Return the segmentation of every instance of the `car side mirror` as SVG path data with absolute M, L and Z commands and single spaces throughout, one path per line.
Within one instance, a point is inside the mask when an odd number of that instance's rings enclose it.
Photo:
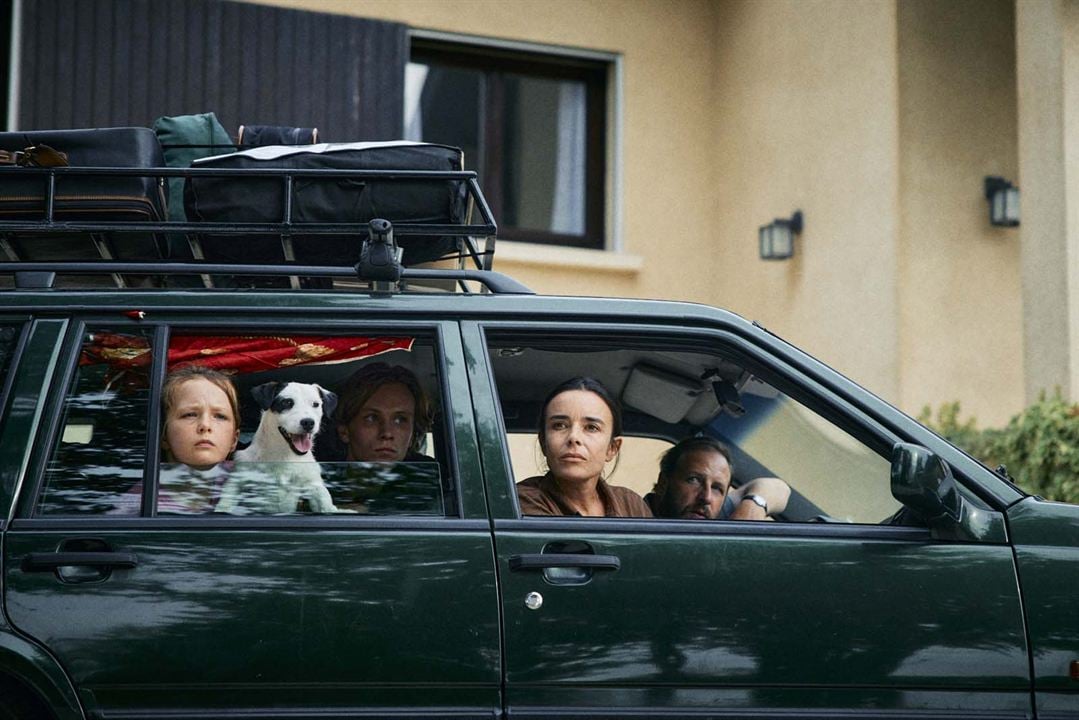
M 937 455 L 923 446 L 903 442 L 893 445 L 891 464 L 891 488 L 893 496 L 907 508 L 922 519 L 933 532 L 934 536 L 943 539 L 1006 542 L 1003 516 L 999 513 L 978 507 L 963 497 L 948 465 Z
M 962 500 L 949 467 L 937 455 L 922 446 L 906 443 L 896 443 L 893 447 L 891 463 L 891 490 L 895 498 L 922 518 L 932 527 L 943 522 L 957 523 L 960 519 Z

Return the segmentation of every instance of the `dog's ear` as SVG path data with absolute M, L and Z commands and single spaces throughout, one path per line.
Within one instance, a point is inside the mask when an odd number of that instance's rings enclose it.
M 255 387 L 251 391 L 252 395 L 256 400 L 261 410 L 269 410 L 283 383 L 275 382 L 268 382 Z
M 323 388 L 319 384 L 314 386 L 317 387 L 322 397 L 324 415 L 331 418 L 333 417 L 333 413 L 337 405 L 338 399 L 336 394 Z

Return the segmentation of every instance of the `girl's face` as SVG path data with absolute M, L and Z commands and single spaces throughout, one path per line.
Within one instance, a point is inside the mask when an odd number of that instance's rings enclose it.
M 568 390 L 555 396 L 547 405 L 541 445 L 549 468 L 556 479 L 583 482 L 597 479 L 601 476 L 605 463 L 615 458 L 620 448 L 622 437 L 612 437 L 613 418 L 610 409 L 601 397 L 589 390 Z
M 184 382 L 175 388 L 166 420 L 163 445 L 170 459 L 204 471 L 225 460 L 235 448 L 238 440 L 237 420 L 233 415 L 227 393 L 212 382 L 204 378 L 193 378 Z

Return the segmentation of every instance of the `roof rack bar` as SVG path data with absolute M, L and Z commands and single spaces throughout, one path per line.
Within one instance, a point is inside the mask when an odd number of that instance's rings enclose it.
M 355 234 L 360 237 L 366 237 L 367 223 L 229 223 L 219 222 L 185 223 L 165 221 L 159 222 L 129 222 L 123 221 L 105 222 L 57 221 L 52 222 L 37 220 L 12 221 L 4 220 L 0 222 L 0 231 L 7 233 L 100 232 L 135 232 L 139 233 L 156 232 L 225 234 L 278 234 L 282 233 L 319 235 L 334 234 Z M 478 225 L 394 223 L 395 236 L 438 235 L 465 236 L 482 236 L 495 234 L 497 228 L 493 225 Z
M 288 225 L 292 224 L 293 201 L 293 194 L 294 184 L 292 175 L 285 175 L 283 179 L 284 181 L 284 213 L 283 224 Z
M 44 181 L 45 193 L 36 209 L 8 210 L 0 220 L 0 237 L 37 242 L 37 237 L 64 234 L 88 235 L 103 261 L 86 263 L 76 260 L 48 263 L 48 268 L 36 268 L 33 262 L 21 264 L 9 241 L 0 246 L 10 263 L 0 256 L 0 273 L 27 273 L 51 271 L 79 275 L 111 274 L 116 285 L 123 288 L 126 274 L 198 274 L 206 286 L 213 286 L 212 275 L 260 276 L 288 276 L 293 289 L 299 289 L 301 275 L 356 278 L 353 267 L 297 266 L 291 244 L 296 237 L 332 236 L 356 239 L 357 256 L 368 234 L 367 222 L 295 222 L 297 178 L 424 182 L 440 184 L 455 183 L 454 193 L 461 193 L 466 202 L 463 222 L 401 222 L 393 225 L 396 237 L 454 238 L 458 267 L 450 270 L 459 274 L 436 276 L 453 280 L 468 293 L 465 283 L 477 279 L 485 288 L 490 284 L 478 278 L 463 275 L 465 262 L 470 260 L 478 270 L 490 273 L 498 227 L 474 171 L 434 170 L 313 169 L 272 167 L 260 168 L 135 168 L 66 166 L 46 168 L 0 167 L 0 183 L 8 172 L 22 180 L 35 175 Z M 282 179 L 284 194 L 282 205 L 273 222 L 195 221 L 94 219 L 93 214 L 73 215 L 58 192 L 69 178 L 152 177 L 161 188 L 169 177 L 201 177 Z M 211 236 L 235 237 L 248 236 L 277 236 L 282 246 L 283 265 L 208 264 L 200 261 L 202 241 Z M 193 263 L 122 261 L 114 259 L 111 246 L 120 237 L 132 234 L 153 234 L 155 244 L 165 235 L 171 243 L 185 237 L 197 261 Z M 505 279 L 494 283 L 509 292 L 529 292 L 525 286 Z M 423 278 L 428 269 L 411 268 L 403 277 Z M 471 223 L 475 211 L 482 222 Z M 451 258 L 447 250 L 439 259 Z
M 133 262 L 16 262 L 0 263 L 0 272 L 14 274 L 25 279 L 28 284 L 20 287 L 51 287 L 51 282 L 47 285 L 40 285 L 35 274 L 104 275 L 119 273 L 143 275 L 224 275 L 247 276 L 304 276 L 358 279 L 355 268 L 344 266 L 277 265 L 252 265 L 197 263 Z M 473 281 L 498 294 L 535 294 L 528 287 L 501 273 L 488 270 L 472 270 L 448 268 L 403 268 L 402 280 L 438 280 Z
M 517 294 L 534 295 L 534 291 L 511 277 L 499 272 L 486 270 L 432 269 L 404 268 L 402 272 L 402 280 L 417 279 L 454 280 L 459 282 L 472 281 L 484 286 L 493 293 L 500 294 Z
M 47 190 L 46 205 L 45 222 L 50 223 L 54 222 L 55 201 L 56 189 L 56 178 L 55 174 L 50 173 L 47 179 Z
M 476 203 L 480 211 L 481 217 L 485 224 L 495 226 L 494 217 L 489 205 L 478 183 L 476 176 L 468 179 L 466 184 L 469 187 L 470 195 Z M 488 234 L 494 235 L 497 231 L 496 226 L 495 231 Z
M 0 166 L 0 176 L 6 173 L 22 177 L 33 175 L 61 176 L 72 175 L 146 177 L 196 177 L 200 176 L 277 177 L 282 176 L 340 178 L 358 177 L 385 180 L 428 180 L 432 181 L 447 180 L 476 180 L 476 171 L 353 169 L 311 169 L 278 167 L 266 168 L 191 168 L 147 167 L 135 168 L 68 166 L 43 168 L 37 167 Z

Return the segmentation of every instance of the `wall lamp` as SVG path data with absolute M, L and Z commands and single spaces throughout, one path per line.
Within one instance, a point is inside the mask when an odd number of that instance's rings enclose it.
M 1019 194 L 1019 189 L 1006 179 L 996 176 L 987 176 L 984 181 L 984 188 L 985 196 L 989 203 L 989 217 L 992 226 L 1013 227 L 1020 225 Z
M 759 246 L 760 258 L 764 260 L 782 260 L 790 258 L 794 253 L 794 236 L 800 234 L 803 228 L 803 213 L 797 209 L 789 219 L 777 218 L 770 224 L 759 227 Z

